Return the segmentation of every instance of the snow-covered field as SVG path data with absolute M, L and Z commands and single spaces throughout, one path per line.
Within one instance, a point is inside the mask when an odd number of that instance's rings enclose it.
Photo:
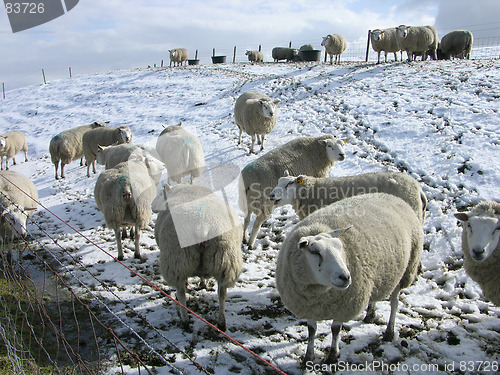
M 56 181 L 48 150 L 50 138 L 65 129 L 98 120 L 110 121 L 110 126 L 129 125 L 133 130 L 133 142 L 154 145 L 163 125 L 182 124 L 201 138 L 207 163 L 212 166 L 232 164 L 241 169 L 258 156 L 248 154 L 249 139 L 246 135 L 242 146 L 237 146 L 237 131 L 232 114 L 235 100 L 243 91 L 260 91 L 280 100 L 277 127 L 266 139 L 266 151 L 299 136 L 329 133 L 348 139 L 346 160 L 335 165 L 330 174 L 337 176 L 389 170 L 408 172 L 420 182 L 429 201 L 425 226 L 425 244 L 421 271 L 414 285 L 402 292 L 396 323 L 399 338 L 389 343 L 380 340 L 386 325 L 351 321 L 343 327 L 340 363 L 358 366 L 381 364 L 392 367 L 368 368 L 377 373 L 469 373 L 473 367 L 483 373 L 493 373 L 500 358 L 500 308 L 484 300 L 480 288 L 464 273 L 460 241 L 461 228 L 452 214 L 485 199 L 500 200 L 500 60 L 472 60 L 381 64 L 345 63 L 339 66 L 294 64 L 234 65 L 215 65 L 170 69 L 137 69 L 87 75 L 7 92 L 7 99 L 0 101 L 0 131 L 19 129 L 27 135 L 30 159 L 11 168 L 32 178 L 39 190 L 41 203 L 106 250 L 116 255 L 114 239 L 92 197 L 97 174 L 88 179 L 76 160 L 66 168 L 66 180 Z M 116 319 L 107 321 L 146 361 L 152 347 L 185 373 L 193 374 L 199 372 L 183 354 L 170 352 L 165 337 L 211 372 L 248 374 L 274 372 L 193 317 L 191 330 L 182 329 L 173 303 L 41 208 L 32 217 L 80 263 L 73 261 L 33 226 L 33 234 L 66 265 L 68 280 L 85 297 L 90 291 L 147 341 L 149 348 Z M 288 206 L 277 209 L 263 227 L 253 251 L 244 247 L 245 268 L 236 286 L 229 290 L 226 306 L 227 334 L 289 374 L 303 373 L 299 365 L 306 351 L 307 325 L 291 315 L 281 303 L 274 282 L 275 260 L 285 235 L 299 219 Z M 133 260 L 133 242 L 126 242 L 125 264 L 173 296 L 175 290 L 164 284 L 158 273 L 159 252 L 153 236 L 154 220 L 141 238 L 146 261 Z M 214 282 L 204 291 L 193 279 L 189 286 L 188 306 L 211 322 L 216 320 L 217 300 Z M 330 321 L 318 323 L 315 363 L 319 366 L 331 343 Z M 236 176 L 220 176 L 228 201 L 238 213 Z M 123 301 L 146 318 L 157 329 L 153 331 L 125 307 Z M 389 315 L 389 302 L 379 302 L 378 311 L 386 322 Z M 170 368 L 155 361 L 157 374 L 170 374 Z M 112 356 L 108 374 L 118 371 Z M 77 284 L 76 278 L 86 283 L 89 291 Z M 126 368 L 127 374 L 138 374 L 138 369 Z M 105 310 L 97 302 L 96 311 Z

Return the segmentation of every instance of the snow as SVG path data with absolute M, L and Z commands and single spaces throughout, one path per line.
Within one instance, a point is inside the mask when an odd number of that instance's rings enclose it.
M 191 330 L 181 328 L 174 304 L 110 257 L 116 254 L 113 232 L 104 227 L 104 220 L 95 203 L 93 193 L 97 174 L 88 179 L 77 161 L 66 167 L 66 179 L 56 181 L 47 148 L 51 137 L 68 128 L 98 121 L 110 121 L 110 126 L 128 125 L 133 131 L 133 142 L 154 146 L 163 126 L 179 123 L 200 137 L 208 166 L 222 168 L 212 173 L 212 184 L 222 189 L 230 205 L 243 217 L 238 205 L 237 172 L 259 155 L 248 155 L 249 136 L 237 147 L 238 132 L 232 116 L 235 100 L 244 91 L 260 91 L 279 99 L 277 127 L 266 139 L 264 152 L 299 136 L 329 133 L 347 139 L 346 160 L 335 165 L 330 174 L 338 176 L 389 170 L 407 172 L 420 182 L 429 201 L 425 225 L 425 245 L 421 273 L 415 283 L 401 293 L 396 329 L 400 334 L 392 344 L 381 341 L 385 324 L 364 324 L 360 319 L 345 324 L 341 345 L 341 363 L 361 364 L 377 362 L 402 366 L 394 373 L 420 373 L 415 369 L 436 365 L 434 373 L 456 373 L 461 365 L 475 360 L 498 365 L 500 354 L 500 309 L 484 299 L 480 288 L 464 273 L 460 242 L 461 229 L 452 214 L 485 199 L 500 200 L 500 168 L 500 60 L 449 61 L 375 64 L 344 63 L 339 66 L 298 64 L 233 64 L 125 70 L 80 76 L 9 91 L 6 99 L 0 102 L 2 132 L 15 129 L 25 132 L 30 150 L 28 163 L 20 162 L 11 168 L 30 177 L 38 188 L 41 204 L 109 253 L 100 250 L 41 208 L 32 216 L 48 234 L 31 227 L 32 232 L 67 268 L 69 281 L 82 296 L 90 293 L 76 281 L 81 280 L 102 301 L 92 303 L 97 312 L 106 304 L 128 327 L 116 319 L 110 323 L 116 332 L 147 331 L 143 322 L 124 310 L 122 300 L 142 314 L 157 331 L 150 333 L 142 346 L 127 334 L 123 341 L 148 353 L 152 349 L 176 360 L 174 365 L 186 373 L 198 373 L 191 362 L 179 353 L 169 353 L 165 338 L 189 354 L 204 367 L 219 373 L 251 374 L 272 372 L 252 356 L 192 317 Z M 281 305 L 274 281 L 275 261 L 284 236 L 299 220 L 289 206 L 278 208 L 262 228 L 253 251 L 244 247 L 245 268 L 237 285 L 229 290 L 226 302 L 227 333 L 287 373 L 303 373 L 299 366 L 305 353 L 307 337 L 306 322 L 297 320 Z M 164 284 L 158 273 L 159 252 L 153 236 L 154 216 L 150 227 L 145 230 L 140 242 L 147 261 L 133 260 L 133 242 L 124 241 L 125 265 L 174 297 L 174 289 Z M 197 279 L 191 279 L 188 290 L 188 306 L 211 322 L 216 320 L 217 298 L 213 281 L 206 290 L 197 287 Z M 321 364 L 331 343 L 330 322 L 318 322 L 315 364 Z M 379 302 L 376 309 L 385 323 L 389 319 L 389 302 Z M 121 371 L 110 348 L 109 374 Z M 158 374 L 171 373 L 168 366 L 154 366 Z M 46 236 L 50 235 L 69 253 L 64 253 Z M 137 374 L 139 370 L 125 367 L 127 374 Z M 100 283 L 111 286 L 112 293 Z

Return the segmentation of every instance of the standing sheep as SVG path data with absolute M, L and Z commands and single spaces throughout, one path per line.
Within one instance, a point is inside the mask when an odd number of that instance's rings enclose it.
M 437 56 L 436 55 L 437 46 L 439 41 L 437 32 L 435 28 L 431 26 L 409 26 L 401 25 L 397 27 L 397 32 L 396 32 L 400 49 L 407 52 L 408 61 L 412 61 L 414 52 L 422 53 L 422 62 L 426 59 L 427 55 L 430 55 L 432 59 L 436 60 Z
M 314 360 L 314 340 L 318 321 L 332 319 L 332 344 L 326 363 L 333 363 L 339 356 L 340 331 L 343 323 L 354 319 L 368 306 L 368 311 L 365 322 L 374 320 L 374 304 L 390 296 L 391 313 L 383 339 L 392 341 L 393 337 L 400 290 L 409 286 L 415 279 L 420 262 L 424 237 L 421 224 L 412 209 L 400 198 L 390 195 L 379 193 L 351 197 L 316 211 L 294 227 L 287 237 L 278 255 L 276 273 L 276 285 L 285 306 L 300 319 L 307 319 L 309 335 L 304 364 Z
M 323 135 L 316 137 L 299 137 L 266 153 L 254 161 L 246 165 L 241 172 L 239 183 L 239 207 L 245 213 L 244 226 L 244 240 L 246 240 L 249 223 L 252 213 L 256 214 L 256 219 L 253 225 L 248 245 L 252 249 L 261 225 L 272 212 L 274 203 L 268 198 L 270 193 L 286 170 L 296 175 L 303 174 L 318 177 L 326 177 L 334 163 L 345 159 L 344 142 L 331 135 Z
M 190 177 L 190 184 L 193 184 L 194 178 L 201 175 L 204 165 L 204 154 L 200 140 L 194 135 L 181 127 L 182 122 L 175 126 L 168 126 L 161 132 L 157 140 L 156 149 L 160 159 L 165 164 L 168 175 L 168 182 L 174 181 L 180 183 L 183 177 L 189 175 Z
M 387 57 L 388 53 L 394 53 L 394 57 L 395 61 L 398 61 L 397 57 L 397 53 L 401 50 L 399 46 L 397 36 L 397 32 L 396 28 L 389 28 L 384 30 L 378 29 L 372 30 L 370 33 L 370 38 L 373 50 L 378 53 L 378 59 L 377 63 L 380 63 L 380 55 L 383 50 L 385 54 L 385 62 L 387 62 Z
M 243 260 L 241 251 L 242 233 L 242 227 L 237 214 L 220 198 L 204 187 L 191 185 L 176 185 L 170 189 L 166 187 L 164 192 L 166 201 L 159 214 L 155 226 L 155 238 L 160 250 L 160 271 L 166 282 L 177 289 L 177 300 L 186 307 L 186 284 L 189 277 L 198 276 L 202 278 L 213 277 L 217 280 L 219 303 L 218 325 L 221 330 L 226 330 L 225 309 L 225 301 L 228 287 L 233 287 L 242 271 Z M 182 308 L 180 314 L 184 325 L 188 322 L 187 312 Z
M 26 139 L 23 133 L 19 131 L 10 131 L 0 136 L 0 170 L 3 170 L 3 157 L 5 157 L 5 162 L 6 170 L 10 169 L 9 168 L 8 163 L 9 159 L 13 159 L 13 164 L 16 165 L 15 155 L 21 151 L 23 151 L 25 155 L 25 161 L 28 162 L 27 154 L 28 148 L 27 144 Z
M 83 134 L 88 131 L 100 127 L 105 127 L 107 123 L 97 121 L 88 125 L 84 125 L 66 130 L 55 136 L 51 140 L 49 144 L 49 151 L 51 156 L 51 160 L 55 167 L 55 179 L 58 180 L 58 171 L 59 163 L 61 163 L 61 178 L 65 178 L 64 171 L 64 166 L 76 159 L 80 158 L 80 165 L 83 165 L 83 155 L 84 157 L 82 142 Z
M 270 194 L 270 198 L 276 206 L 291 204 L 301 220 L 316 210 L 345 198 L 358 195 L 372 193 L 385 193 L 394 195 L 404 200 L 415 212 L 421 223 L 424 222 L 427 200 L 419 183 L 413 178 L 406 174 L 398 172 L 379 172 L 352 176 L 316 178 L 302 175 L 297 177 L 286 175 L 280 178 L 276 187 Z
M 450 59 L 451 57 L 458 58 L 463 58 L 470 59 L 470 54 L 472 49 L 473 41 L 473 35 L 470 31 L 466 30 L 457 30 L 449 33 L 443 36 L 439 45 L 438 50 L 438 58 L 443 59 Z
M 333 56 L 335 56 L 335 63 L 340 65 L 340 57 L 342 53 L 346 50 L 347 46 L 347 42 L 344 36 L 337 34 L 330 34 L 325 37 L 324 36 L 321 45 L 324 46 L 327 54 L 330 55 L 330 63 L 333 64 Z
M 255 92 L 244 92 L 237 100 L 235 104 L 234 111 L 235 122 L 239 129 L 239 136 L 238 145 L 241 144 L 241 139 L 243 131 L 250 135 L 252 139 L 250 153 L 253 153 L 253 149 L 256 137 L 262 151 L 264 148 L 265 135 L 269 133 L 275 128 L 277 120 L 277 110 L 276 105 L 280 100 L 274 101 L 263 93 Z
M 132 132 L 128 126 L 121 126 L 116 128 L 110 127 L 99 127 L 88 131 L 83 134 L 82 141 L 82 147 L 87 166 L 87 177 L 90 177 L 90 167 L 92 164 L 93 173 L 96 173 L 95 162 L 98 150 L 98 146 L 108 146 L 114 144 L 130 143 L 132 140 Z
M 455 214 L 456 218 L 463 222 L 464 226 L 462 234 L 462 250 L 464 254 L 464 267 L 467 273 L 481 288 L 485 297 L 498 306 L 500 306 L 500 203 L 492 201 L 483 201 L 467 213 L 459 213 Z
M 261 62 L 261 64 L 264 60 L 264 56 L 262 52 L 258 51 L 247 50 L 245 53 L 246 56 L 248 56 L 248 60 L 253 63 L 257 62 L 257 63 Z
M 148 166 L 148 159 L 123 162 L 110 169 L 103 171 L 98 177 L 94 191 L 94 195 L 97 206 L 104 216 L 107 226 L 114 231 L 118 250 L 118 260 L 123 260 L 123 253 L 121 239 L 121 228 L 134 227 L 135 231 L 135 258 L 141 259 L 140 244 L 140 231 L 147 226 L 152 215 L 151 205 L 156 193 L 156 187 L 149 175 Z
M 0 171 L 0 242 L 5 238 L 8 243 L 8 253 L 11 254 L 13 240 L 17 237 L 26 237 L 26 230 L 27 218 L 36 210 L 38 202 L 38 192 L 33 182 L 24 176 L 14 171 Z
M 171 67 L 173 62 L 175 67 L 176 66 L 182 66 L 183 62 L 188 60 L 189 56 L 187 49 L 183 48 L 178 48 L 170 50 L 169 49 L 170 57 L 170 65 Z
M 274 60 L 274 62 L 278 62 L 281 60 L 285 60 L 288 62 L 293 62 L 298 56 L 298 50 L 293 48 L 281 47 L 274 47 L 272 51 L 272 56 Z

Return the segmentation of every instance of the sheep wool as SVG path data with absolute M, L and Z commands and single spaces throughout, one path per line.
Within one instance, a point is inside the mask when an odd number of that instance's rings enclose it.
M 246 56 L 248 56 L 248 60 L 253 63 L 256 62 L 263 62 L 264 60 L 264 56 L 262 52 L 258 51 L 247 50 L 245 53 Z
M 385 62 L 387 62 L 387 53 L 394 53 L 394 57 L 395 61 L 398 61 L 396 53 L 401 50 L 398 43 L 397 32 L 396 28 L 389 28 L 384 30 L 378 29 L 372 30 L 370 33 L 370 39 L 373 50 L 378 53 L 378 59 L 377 63 L 380 63 L 380 55 L 382 51 L 385 53 Z
M 5 156 L 5 169 L 8 171 L 9 167 L 8 163 L 9 159 L 13 159 L 13 164 L 16 165 L 15 155 L 21 151 L 23 151 L 25 156 L 25 161 L 28 162 L 27 154 L 28 148 L 27 144 L 26 139 L 23 133 L 19 131 L 10 131 L 1 135 L 0 136 L 0 170 L 3 170 L 3 159 Z
M 172 66 L 172 62 L 173 63 L 175 67 L 176 65 L 181 67 L 183 62 L 188 60 L 189 56 L 188 50 L 184 48 L 178 48 L 170 50 L 169 49 L 170 57 L 170 66 Z
M 462 233 L 462 250 L 464 254 L 464 268 L 471 279 L 478 283 L 482 290 L 485 297 L 498 306 L 500 306 L 500 203 L 492 201 L 482 201 L 468 213 L 459 213 L 454 215 L 465 224 Z
M 466 30 L 457 30 L 449 33 L 443 36 L 439 45 L 438 50 L 438 58 L 446 59 L 450 59 L 451 57 L 458 58 L 463 58 L 470 59 L 470 54 L 472 49 L 473 41 L 473 35 L 470 31 Z
M 330 64 L 334 63 L 333 62 L 333 56 L 335 56 L 335 64 L 340 63 L 340 57 L 342 53 L 346 50 L 347 46 L 347 42 L 344 36 L 337 34 L 330 34 L 322 38 L 324 39 L 320 45 L 324 46 L 327 53 L 330 57 Z
M 298 56 L 298 50 L 293 48 L 283 47 L 274 47 L 272 51 L 272 56 L 274 60 L 274 62 L 278 62 L 281 60 L 285 60 L 288 62 L 293 62 Z
M 407 52 L 408 61 L 412 61 L 414 58 L 414 53 L 421 53 L 423 62 L 426 58 L 429 53 L 431 58 L 435 60 L 437 47 L 439 41 L 437 32 L 435 28 L 431 26 L 411 26 L 401 25 L 397 27 L 397 36 L 400 49 Z

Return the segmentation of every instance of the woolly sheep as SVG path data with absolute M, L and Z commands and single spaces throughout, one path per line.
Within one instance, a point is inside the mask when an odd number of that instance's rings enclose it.
M 82 137 L 82 147 L 87 166 L 87 177 L 90 177 L 90 167 L 92 164 L 93 173 L 96 173 L 95 162 L 98 150 L 98 146 L 108 146 L 114 144 L 130 143 L 132 140 L 132 132 L 128 126 L 121 126 L 119 127 L 99 127 L 85 132 Z
M 467 273 L 481 288 L 485 297 L 498 306 L 500 306 L 500 203 L 491 201 L 483 201 L 467 213 L 459 213 L 455 214 L 456 218 L 463 222 L 464 226 L 462 234 L 462 250 L 464 254 L 464 267 Z
M 326 363 L 333 363 L 339 356 L 340 329 L 343 323 L 354 319 L 368 306 L 365 322 L 373 321 L 375 304 L 390 295 L 391 313 L 383 339 L 391 341 L 394 337 L 394 328 L 400 290 L 409 286 L 415 279 L 420 262 L 424 238 L 421 224 L 412 209 L 400 198 L 381 193 L 356 196 L 345 199 L 316 211 L 294 227 L 285 240 L 278 255 L 276 273 L 276 285 L 285 306 L 300 319 L 307 319 L 309 335 L 304 365 L 314 359 L 314 340 L 318 321 L 332 319 L 332 344 Z
M 114 231 L 118 250 L 118 260 L 123 260 L 123 253 L 121 239 L 121 228 L 134 227 L 135 231 L 135 258 L 142 259 L 140 248 L 140 231 L 147 226 L 152 215 L 151 205 L 156 193 L 156 188 L 148 173 L 148 159 L 144 160 L 136 160 L 120 163 L 113 168 L 103 171 L 99 176 L 96 183 L 94 191 L 94 195 L 97 206 L 102 213 L 108 227 Z
M 166 282 L 177 289 L 177 300 L 186 307 L 186 284 L 189 277 L 198 276 L 202 278 L 213 277 L 217 280 L 219 303 L 218 325 L 221 330 L 226 330 L 225 312 L 225 301 L 228 287 L 233 287 L 242 271 L 243 260 L 241 248 L 242 236 L 242 228 L 237 214 L 222 199 L 215 195 L 207 188 L 200 186 L 181 184 L 164 190 L 166 202 L 158 216 L 155 226 L 155 238 L 160 250 L 160 271 Z M 181 308 L 181 319 L 185 325 L 188 321 L 187 312 Z
M 288 142 L 263 155 L 254 161 L 246 165 L 241 172 L 239 183 L 239 207 L 245 213 L 244 226 L 244 240 L 246 240 L 249 223 L 252 213 L 256 214 L 256 219 L 253 225 L 248 245 L 252 248 L 261 225 L 271 213 L 273 209 L 273 202 L 269 200 L 269 194 L 276 185 L 279 178 L 283 176 L 285 169 L 296 175 L 303 174 L 318 177 L 326 177 L 331 167 L 337 162 L 345 159 L 344 142 L 330 134 L 314 137 L 299 137 Z
M 175 67 L 176 66 L 182 66 L 183 62 L 188 60 L 189 56 L 187 49 L 183 48 L 178 48 L 170 50 L 169 49 L 170 57 L 170 65 L 171 67 L 173 62 Z
M 255 92 L 244 92 L 237 100 L 235 104 L 234 111 L 235 122 L 239 129 L 239 136 L 238 145 L 241 144 L 241 139 L 243 131 L 250 135 L 252 139 L 250 153 L 253 153 L 253 149 L 256 137 L 261 146 L 260 150 L 264 150 L 264 145 L 265 135 L 269 133 L 275 128 L 277 120 L 277 110 L 276 105 L 280 100 L 274 101 L 263 93 Z
M 17 237 L 26 237 L 26 228 L 27 218 L 36 210 L 38 201 L 38 192 L 33 182 L 26 177 L 14 171 L 0 171 L 0 242 L 5 238 L 8 243 L 8 253 L 11 253 L 13 240 Z
M 370 38 L 372 47 L 374 51 L 378 53 L 378 59 L 377 63 L 380 63 L 380 55 L 382 51 L 385 53 L 385 62 L 387 62 L 387 57 L 388 53 L 394 53 L 394 57 L 395 61 L 398 61 L 397 57 L 397 53 L 401 50 L 399 46 L 396 32 L 396 28 L 382 29 L 384 30 L 378 29 L 372 30 L 370 33 Z
M 189 175 L 190 177 L 190 184 L 193 184 L 194 178 L 201 175 L 204 165 L 204 154 L 200 140 L 194 135 L 181 127 L 181 122 L 176 126 L 168 126 L 161 132 L 157 140 L 156 149 L 160 159 L 165 164 L 167 171 L 169 184 L 172 181 L 180 183 L 183 177 Z
M 333 57 L 335 54 L 335 63 L 338 64 L 340 63 L 340 57 L 347 47 L 347 42 L 344 36 L 337 34 L 329 34 L 323 38 L 321 45 L 325 47 L 326 52 L 330 55 L 330 63 L 333 64 Z
M 451 57 L 458 58 L 465 58 L 470 59 L 470 54 L 472 49 L 473 41 L 473 35 L 470 31 L 466 30 L 457 30 L 449 33 L 443 36 L 439 45 L 438 50 L 438 58 L 445 59 L 450 59 Z
M 84 125 L 63 131 L 52 138 L 49 144 L 49 151 L 51 156 L 51 160 L 55 167 L 55 179 L 58 180 L 58 171 L 59 163 L 61 163 L 61 178 L 65 178 L 64 169 L 65 165 L 70 163 L 74 160 L 80 158 L 80 165 L 83 165 L 83 156 L 84 156 L 82 144 L 82 138 L 84 133 L 92 129 L 100 127 L 105 127 L 107 123 L 97 121 L 88 125 Z
M 431 26 L 411 26 L 401 25 L 397 27 L 397 32 L 396 32 L 400 49 L 407 52 L 408 61 L 412 61 L 413 57 L 413 52 L 422 52 L 422 61 L 426 59 L 428 53 L 431 57 L 431 58 L 435 60 L 438 41 L 438 35 L 436 29 Z
M 281 47 L 274 47 L 272 51 L 272 56 L 275 62 L 277 62 L 281 60 L 285 60 L 288 62 L 293 62 L 296 58 L 298 55 L 298 50 L 293 48 Z
M 23 133 L 19 131 L 10 131 L 1 135 L 0 136 L 0 170 L 3 170 L 3 157 L 5 157 L 5 169 L 8 171 L 9 167 L 8 163 L 9 159 L 13 159 L 13 164 L 16 165 L 15 155 L 21 151 L 23 151 L 25 156 L 25 161 L 28 162 L 27 154 L 28 148 L 27 144 L 26 139 Z
M 145 158 L 149 158 L 150 164 L 148 171 L 156 186 L 158 185 L 161 179 L 162 173 L 165 168 L 163 163 L 159 160 L 159 156 L 154 148 L 149 146 L 144 145 L 118 144 L 120 145 L 102 146 L 98 145 L 98 150 L 96 160 L 97 164 L 104 165 L 106 169 L 114 168 L 117 164 L 131 160 L 138 159 L 144 160 Z
M 352 176 L 316 178 L 302 175 L 297 177 L 286 175 L 280 178 L 277 185 L 270 194 L 270 198 L 276 206 L 291 204 L 301 220 L 316 210 L 345 198 L 368 193 L 385 193 L 397 196 L 405 201 L 415 212 L 419 220 L 423 223 L 427 204 L 427 200 L 419 183 L 413 178 L 406 174 L 398 172 L 379 172 Z
M 247 50 L 245 53 L 246 56 L 248 56 L 248 60 L 251 62 L 263 62 L 264 60 L 264 56 L 262 52 L 258 51 Z

